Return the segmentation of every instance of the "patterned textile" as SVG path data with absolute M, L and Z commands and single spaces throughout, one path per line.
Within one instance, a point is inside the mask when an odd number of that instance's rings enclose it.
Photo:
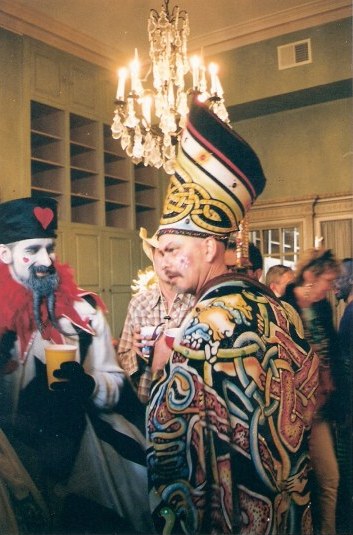
M 169 328 L 177 327 L 180 325 L 191 306 L 194 297 L 189 294 L 177 294 L 173 304 L 170 310 L 166 310 L 165 300 L 161 295 L 160 288 L 157 286 L 149 290 L 140 293 L 134 296 L 130 301 L 126 318 L 117 353 L 119 364 L 130 377 L 137 389 L 140 400 L 144 402 L 148 402 L 151 382 L 151 373 L 150 369 L 132 348 L 134 328 L 137 326 L 156 325 L 163 323 Z M 167 315 L 171 319 L 164 319 Z
M 300 337 L 279 301 L 262 285 L 243 277 L 236 280 L 234 275 L 226 275 L 212 281 L 182 325 L 179 339 L 175 339 L 174 352 L 161 377 L 152 386 L 147 422 L 148 440 L 147 460 L 150 484 L 161 497 L 163 502 L 176 516 L 179 530 L 189 534 L 221 533 L 257 535 L 278 534 L 304 535 L 312 533 L 310 503 L 309 464 L 307 438 L 315 408 L 318 377 L 318 359 L 305 340 Z

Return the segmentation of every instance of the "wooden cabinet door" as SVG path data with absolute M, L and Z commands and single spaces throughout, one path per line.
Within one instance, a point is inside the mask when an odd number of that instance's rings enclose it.
M 95 117 L 99 111 L 98 98 L 98 69 L 94 66 L 82 60 L 69 58 L 67 61 L 68 83 L 69 88 L 68 93 L 69 104 L 71 109 L 76 112 L 94 116 Z
M 69 264 L 74 270 L 75 278 L 78 285 L 85 290 L 89 290 L 95 292 L 103 297 L 102 272 L 102 249 L 101 236 L 99 230 L 93 226 L 81 226 L 67 225 L 63 233 L 63 257 L 62 261 Z
M 31 96 L 39 99 L 43 99 L 48 103 L 65 106 L 67 99 L 68 75 L 67 69 L 64 60 L 63 54 L 41 43 L 37 43 L 30 40 L 26 42 L 28 48 L 27 52 L 30 58 L 30 62 L 31 69 L 30 73 L 31 83 Z
M 141 266 L 141 241 L 135 231 L 112 231 L 87 225 L 60 224 L 59 241 L 57 245 L 57 259 L 63 263 L 67 263 L 73 268 L 77 284 L 83 289 L 92 291 L 100 295 L 108 309 L 107 319 L 110 325 L 113 337 L 119 338 L 125 320 L 128 304 L 131 298 L 131 288 L 132 280 L 136 278 L 138 270 Z
M 29 39 L 26 43 L 26 53 L 30 66 L 30 86 L 31 98 L 40 99 L 50 104 L 68 108 L 73 112 L 82 113 L 94 117 L 100 112 L 98 83 L 99 67 L 39 42 Z
M 131 287 L 132 281 L 136 276 L 138 270 L 139 258 L 139 251 L 141 244 L 137 234 L 132 232 L 107 232 L 103 232 L 104 253 L 102 261 L 104 265 L 104 287 L 103 298 L 109 309 L 108 320 L 111 327 L 113 336 L 119 338 L 124 324 L 128 305 L 131 298 Z

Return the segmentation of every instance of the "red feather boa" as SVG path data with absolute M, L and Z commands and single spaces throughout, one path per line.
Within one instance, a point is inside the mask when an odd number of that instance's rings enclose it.
M 8 265 L 0 263 L 0 337 L 8 330 L 14 331 L 18 336 L 20 343 L 20 361 L 25 360 L 29 344 L 37 328 L 33 312 L 33 297 L 32 292 L 12 278 Z M 57 318 L 66 317 L 74 324 L 87 331 L 94 334 L 87 318 L 81 318 L 74 307 L 74 302 L 80 300 L 86 295 L 92 295 L 100 308 L 106 313 L 106 308 L 103 302 L 97 295 L 90 292 L 85 292 L 76 285 L 73 275 L 73 270 L 67 265 L 55 263 L 59 279 L 59 286 L 55 293 L 55 312 Z M 41 310 L 41 319 L 45 326 L 42 337 L 55 343 L 63 343 L 63 336 L 51 325 L 46 308 L 43 303 Z

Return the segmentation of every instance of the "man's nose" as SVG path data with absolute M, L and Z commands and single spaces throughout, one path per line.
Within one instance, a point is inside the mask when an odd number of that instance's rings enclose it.
M 37 260 L 37 264 L 40 265 L 44 265 L 42 266 L 48 267 L 52 265 L 52 259 L 46 249 L 42 249 L 39 253 Z
M 171 263 L 169 259 L 168 260 L 168 255 L 164 255 L 161 262 L 161 267 L 163 271 L 166 271 L 169 267 L 170 269 Z

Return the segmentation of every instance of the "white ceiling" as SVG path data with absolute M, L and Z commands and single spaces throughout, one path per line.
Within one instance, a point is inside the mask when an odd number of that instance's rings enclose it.
M 113 61 L 127 61 L 132 55 L 135 47 L 139 48 L 139 54 L 142 58 L 148 55 L 147 20 L 151 8 L 161 11 L 163 0 L 0 0 L 0 25 L 19 32 L 56 44 L 55 39 L 63 40 L 72 45 Z M 220 52 L 240 45 L 270 37 L 276 33 L 283 33 L 326 22 L 347 16 L 351 13 L 351 0 L 169 0 L 169 10 L 177 5 L 188 12 L 191 32 L 189 40 L 189 51 L 204 48 L 206 54 L 210 52 Z

